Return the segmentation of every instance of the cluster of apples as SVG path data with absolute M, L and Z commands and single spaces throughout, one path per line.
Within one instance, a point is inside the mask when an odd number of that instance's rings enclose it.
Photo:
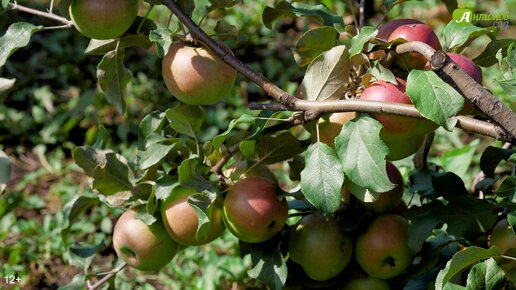
M 191 188 L 183 187 L 175 188 L 167 199 L 161 203 L 161 216 L 152 224 L 148 225 L 138 218 L 138 208 L 132 208 L 123 213 L 115 225 L 113 236 L 113 245 L 118 256 L 134 268 L 145 271 L 157 271 L 170 262 L 180 248 L 187 246 L 198 246 L 209 243 L 222 235 L 226 228 L 240 240 L 250 243 L 259 243 L 270 239 L 282 229 L 286 223 L 288 212 L 288 206 L 286 200 L 277 196 L 275 180 L 266 167 L 257 166 L 244 173 L 238 168 L 242 178 L 230 186 L 223 199 L 221 195 L 213 201 L 210 207 L 205 213 L 209 220 L 209 229 L 204 231 L 203 235 L 198 235 L 199 216 L 195 209 L 188 203 L 188 199 L 199 191 Z M 227 169 L 230 172 L 235 169 Z
M 375 117 L 383 126 L 381 133 L 381 137 L 384 141 L 391 152 L 387 157 L 388 160 L 398 160 L 406 157 L 416 152 L 422 143 L 425 135 L 435 129 L 436 125 L 424 119 L 414 119 L 403 117 L 380 115 L 375 115 Z M 427 25 L 419 21 L 412 19 L 398 19 L 380 26 L 378 33 L 377 38 L 389 42 L 394 41 L 397 39 L 403 39 L 407 41 L 419 41 L 427 44 L 438 51 L 442 49 L 438 38 L 431 28 Z M 398 84 L 394 84 L 383 81 L 377 81 L 365 89 L 360 98 L 366 100 L 412 104 L 410 99 L 405 92 L 406 80 L 398 78 L 396 80 Z M 429 63 L 422 55 L 415 53 L 407 53 L 398 56 L 394 62 L 397 67 L 407 71 L 414 69 L 430 69 Z M 482 73 L 479 67 L 474 64 L 474 62 L 465 56 L 454 53 L 446 53 L 449 57 L 478 83 L 482 84 Z M 471 103 L 466 102 L 460 114 L 469 114 L 473 109 Z
M 325 217 L 319 213 L 315 213 L 304 216 L 291 230 L 288 246 L 290 259 L 301 266 L 308 277 L 317 281 L 326 281 L 342 273 L 354 258 L 358 265 L 368 275 L 350 278 L 344 289 L 390 289 L 386 280 L 404 273 L 411 263 L 414 255 L 408 247 L 408 223 L 400 214 L 407 208 L 402 199 L 404 187 L 403 178 L 397 167 L 387 161 L 387 172 L 389 178 L 396 186 L 393 190 L 381 193 L 375 201 L 360 203 L 362 209 L 370 211 L 374 216 L 372 220 L 364 225 L 360 224 L 360 229 L 350 232 L 343 232 L 336 217 Z M 350 191 L 343 186 L 342 195 L 344 203 L 350 204 Z

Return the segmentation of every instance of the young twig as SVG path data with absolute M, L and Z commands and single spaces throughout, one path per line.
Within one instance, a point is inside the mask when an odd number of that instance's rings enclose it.
M 365 0 L 360 0 L 359 5 L 359 28 L 362 28 L 365 24 Z
M 54 14 L 50 12 L 45 12 L 27 7 L 14 3 L 10 3 L 9 2 L 8 7 L 13 10 L 17 10 L 23 12 L 39 16 L 57 21 L 62 23 L 68 27 L 72 27 L 73 25 L 72 21 L 69 20 L 65 18 Z
M 108 281 L 113 277 L 119 272 L 127 266 L 127 264 L 125 263 L 124 263 L 118 267 L 114 269 L 102 278 L 92 285 L 88 285 L 88 290 L 94 290 L 99 289 L 102 285 Z

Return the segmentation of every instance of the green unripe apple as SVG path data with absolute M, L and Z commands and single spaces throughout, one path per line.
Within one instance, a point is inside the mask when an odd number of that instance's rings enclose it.
M 164 224 L 167 231 L 174 240 L 184 245 L 192 246 L 196 246 L 208 243 L 219 237 L 225 229 L 222 219 L 222 199 L 217 198 L 206 212 L 210 221 L 209 228 L 205 235 L 198 237 L 197 233 L 199 217 L 196 211 L 188 202 L 189 197 L 198 192 L 194 189 L 184 187 L 174 188 L 172 193 L 161 205 L 161 211 Z
M 138 12 L 138 0 L 73 0 L 69 8 L 70 15 L 75 27 L 84 35 L 90 38 L 97 39 L 110 39 L 115 38 L 123 34 L 132 24 L 135 20 Z
M 385 280 L 378 279 L 370 276 L 362 278 L 354 278 L 350 279 L 343 289 L 344 290 L 390 290 L 390 288 L 388 284 Z
M 313 141 L 319 141 L 333 148 L 335 147 L 334 141 L 336 136 L 340 133 L 344 124 L 356 117 L 356 112 L 339 112 L 337 113 L 333 113 L 327 118 L 320 118 L 317 122 L 313 121 L 306 124 L 304 126 L 310 133 Z M 317 125 L 319 130 L 319 135 L 317 135 L 317 129 Z
M 365 208 L 377 213 L 385 213 L 390 211 L 396 208 L 400 203 L 403 195 L 404 187 L 404 182 L 403 177 L 395 165 L 390 162 L 386 162 L 386 169 L 388 177 L 391 182 L 396 185 L 393 189 L 387 192 L 382 192 L 375 201 L 367 202 L 360 202 Z
M 307 276 L 316 281 L 324 281 L 332 278 L 339 274 L 348 264 L 352 258 L 353 246 L 350 238 L 340 231 L 337 221 L 331 217 L 327 219 L 321 214 L 315 213 L 303 217 L 292 229 L 289 239 L 288 249 L 290 258 L 295 262 L 301 265 Z
M 225 198 L 223 208 L 223 220 L 228 230 L 239 239 L 245 242 L 252 243 L 256 243 L 263 242 L 271 238 L 282 229 L 286 222 L 288 214 L 288 205 L 285 199 L 277 199 L 275 184 L 266 178 L 256 177 L 248 177 L 239 181 L 230 187 L 228 193 Z
M 120 216 L 114 228 L 113 235 L 113 243 L 116 254 L 129 265 L 137 269 L 144 271 L 156 271 L 168 264 L 178 251 L 179 246 L 168 234 L 160 218 L 149 226 L 142 221 L 136 218 L 136 209 L 129 209 Z
M 230 92 L 234 84 L 237 74 L 234 69 L 219 58 L 215 53 L 204 47 L 194 47 L 184 43 L 175 43 L 171 45 L 162 62 L 162 75 L 168 89 L 176 98 L 185 103 L 195 105 L 209 105 L 217 103 L 226 97 Z M 221 45 L 230 51 L 222 42 Z
M 489 246 L 493 246 L 496 245 L 499 249 L 501 254 L 507 256 L 513 256 L 510 251 L 507 250 L 516 248 L 516 235 L 514 234 L 512 226 L 509 223 L 507 219 L 502 219 L 495 225 L 489 237 Z M 499 266 L 504 270 L 507 280 L 514 284 L 516 281 L 516 260 L 509 260 L 508 258 L 504 258 Z
M 408 245 L 408 222 L 400 216 L 392 214 L 378 216 L 369 226 L 366 231 L 357 237 L 355 249 L 355 256 L 358 263 L 368 275 L 380 279 L 388 279 L 393 278 L 403 273 L 412 264 L 413 255 Z

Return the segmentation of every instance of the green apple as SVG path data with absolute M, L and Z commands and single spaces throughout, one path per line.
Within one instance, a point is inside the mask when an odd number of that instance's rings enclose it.
M 113 243 L 116 254 L 129 265 L 137 269 L 144 271 L 156 271 L 168 264 L 178 251 L 179 246 L 168 234 L 160 218 L 149 226 L 142 221 L 136 218 L 136 209 L 129 209 L 120 216 L 114 228 L 113 235 Z
M 276 194 L 276 185 L 270 179 L 255 176 L 242 179 L 230 187 L 224 201 L 223 210 L 223 220 L 228 230 L 240 240 L 250 243 L 256 243 L 263 242 L 271 238 L 282 229 L 286 221 L 288 214 L 288 205 L 285 199 L 279 199 Z
M 499 249 L 501 254 L 505 253 L 508 250 L 512 248 L 516 248 L 516 236 L 513 231 L 512 227 L 509 223 L 507 219 L 502 219 L 495 225 L 493 229 L 489 238 L 489 245 L 492 246 L 496 245 Z
M 139 3 L 138 0 L 73 0 L 69 7 L 70 15 L 75 27 L 84 35 L 90 38 L 97 39 L 110 39 L 115 38 L 121 35 L 130 27 L 137 17 Z
M 190 196 L 198 192 L 194 189 L 180 186 L 175 188 L 169 197 L 161 205 L 161 211 L 166 230 L 174 240 L 184 245 L 196 246 L 208 243 L 219 237 L 225 229 L 222 219 L 222 199 L 217 198 L 210 206 L 206 212 L 210 221 L 209 226 L 205 234 L 199 237 L 197 234 L 199 217 L 196 211 L 188 202 Z
M 377 213 L 385 213 L 390 211 L 396 208 L 400 203 L 403 195 L 404 189 L 404 182 L 403 177 L 395 165 L 387 161 L 386 166 L 387 175 L 389 179 L 392 183 L 396 185 L 392 190 L 385 192 L 380 193 L 380 194 L 376 200 L 369 202 L 360 202 L 365 208 Z
M 413 254 L 408 246 L 408 222 L 400 216 L 392 214 L 378 216 L 369 226 L 366 231 L 357 237 L 355 249 L 355 256 L 358 263 L 369 276 L 381 279 L 388 279 L 393 278 L 403 273 L 412 264 Z
M 329 117 L 323 117 L 318 119 L 317 123 L 314 121 L 307 123 L 304 127 L 310 132 L 313 141 L 319 141 L 328 145 L 333 148 L 335 147 L 334 141 L 336 136 L 340 133 L 344 124 L 349 121 L 356 117 L 356 112 L 342 112 L 340 113 L 334 113 L 329 115 Z M 319 131 L 317 131 L 317 124 Z
M 369 276 L 368 277 L 358 278 L 353 278 L 349 280 L 343 289 L 344 290 L 390 290 L 390 288 L 388 284 L 385 280 L 379 279 Z
M 290 258 L 295 262 L 301 265 L 307 276 L 314 280 L 323 281 L 333 278 L 337 275 L 347 266 L 351 259 L 353 250 L 351 239 L 340 230 L 338 223 L 335 219 L 331 217 L 327 219 L 320 213 L 314 213 L 303 217 L 292 229 L 289 239 L 288 249 Z

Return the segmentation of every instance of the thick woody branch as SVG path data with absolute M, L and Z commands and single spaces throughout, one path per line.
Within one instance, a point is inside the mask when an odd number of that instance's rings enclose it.
M 420 42 L 408 42 L 400 45 L 396 47 L 396 53 L 399 54 L 409 52 L 417 52 L 423 55 L 430 61 L 431 67 L 442 79 L 453 87 L 463 96 L 478 108 L 482 112 L 498 124 L 512 136 L 512 139 L 516 138 L 516 113 L 506 106 L 473 79 L 466 73 L 444 53 L 440 51 L 436 51 L 427 44 Z
M 304 111 L 305 121 L 314 120 L 324 113 L 347 111 L 355 111 L 373 113 L 382 113 L 419 118 L 423 118 L 415 108 L 409 105 L 380 103 L 374 102 L 354 103 L 361 100 L 329 101 L 319 102 L 296 99 L 277 86 L 261 74 L 256 73 L 248 66 L 229 53 L 197 26 L 188 15 L 182 11 L 174 0 L 162 0 L 161 2 L 169 8 L 188 29 L 193 38 L 201 42 L 214 52 L 224 61 L 262 88 L 265 92 L 275 100 L 277 104 L 273 105 L 275 109 L 295 111 Z M 475 132 L 501 140 L 514 143 L 516 139 L 516 120 L 515 113 L 501 103 L 485 89 L 475 82 L 447 57 L 442 53 L 421 42 L 409 42 L 396 46 L 395 54 L 410 52 L 418 52 L 431 61 L 433 55 L 439 54 L 444 55 L 444 65 L 437 68 L 432 60 L 432 68 L 447 82 L 451 83 L 460 93 L 474 104 L 483 112 L 494 120 L 500 126 L 462 116 L 457 117 L 459 126 L 468 131 Z
M 317 112 L 318 116 L 325 113 L 344 112 L 352 112 L 375 113 L 394 115 L 415 118 L 425 118 L 411 105 L 405 104 L 381 102 L 356 99 L 350 99 L 348 100 L 324 101 L 313 101 L 299 100 L 298 107 L 301 110 L 308 110 L 312 112 Z M 507 142 L 516 143 L 516 138 L 495 124 L 465 116 L 457 116 L 457 127 L 464 129 L 466 131 L 483 135 L 499 140 Z M 253 109 L 286 110 L 283 106 L 272 103 L 270 104 L 250 104 L 249 108 Z
M 73 22 L 65 18 L 49 12 L 45 12 L 27 7 L 14 3 L 9 3 L 8 6 L 11 9 L 35 15 L 54 20 L 62 23 L 69 27 L 73 27 Z

